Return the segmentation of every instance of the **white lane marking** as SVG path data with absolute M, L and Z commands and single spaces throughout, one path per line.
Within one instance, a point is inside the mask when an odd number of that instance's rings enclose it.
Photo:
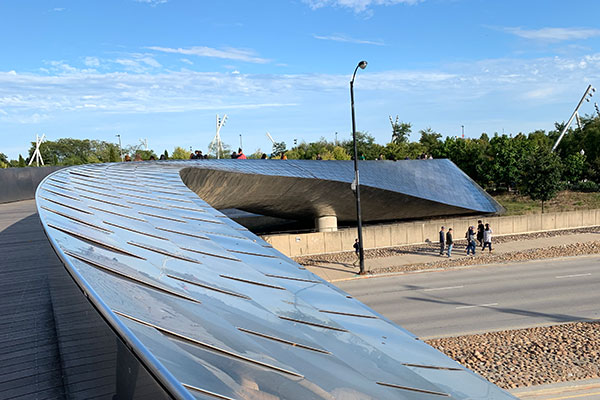
M 568 275 L 558 276 L 554 277 L 557 279 L 568 278 L 576 277 L 589 276 L 591 275 L 591 273 L 587 273 L 585 274 L 576 274 Z
M 422 290 L 426 292 L 429 291 L 448 290 L 453 289 L 459 289 L 465 287 L 463 286 L 451 286 L 449 287 L 432 288 L 424 289 Z
M 490 303 L 486 304 L 475 305 L 463 306 L 459 306 L 455 308 L 457 309 L 466 309 L 471 308 L 482 307 L 495 306 L 499 304 L 497 303 Z

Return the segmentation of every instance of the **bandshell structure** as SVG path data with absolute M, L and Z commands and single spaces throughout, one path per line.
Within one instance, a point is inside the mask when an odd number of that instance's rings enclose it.
M 353 175 L 351 162 L 297 162 L 270 160 L 199 160 L 85 165 L 63 169 L 47 177 L 37 189 L 36 200 L 40 218 L 48 237 L 68 272 L 98 311 L 168 393 L 175 398 L 222 399 L 498 399 L 515 398 L 419 340 L 414 336 L 280 253 L 262 239 L 224 215 L 216 207 L 231 206 L 250 211 L 288 217 L 316 217 L 325 210 L 343 216 L 355 201 L 349 188 Z M 447 160 L 428 160 L 403 168 L 401 163 L 361 162 L 361 187 L 367 193 L 365 202 L 379 193 L 392 209 L 394 199 L 422 199 L 429 207 L 437 205 L 448 213 L 501 211 L 495 202 Z M 458 200 L 449 197 L 444 183 L 426 176 L 448 170 L 455 180 L 448 185 Z M 301 212 L 279 203 L 305 193 Z M 421 186 L 435 183 L 439 197 L 422 195 Z M 371 220 L 389 219 L 389 215 L 373 210 Z M 416 181 L 393 188 L 394 183 Z M 230 185 L 242 185 L 247 197 L 236 187 Z M 374 185 L 378 172 L 383 180 Z M 328 188 L 346 192 L 327 193 Z M 343 204 L 337 206 L 329 197 Z

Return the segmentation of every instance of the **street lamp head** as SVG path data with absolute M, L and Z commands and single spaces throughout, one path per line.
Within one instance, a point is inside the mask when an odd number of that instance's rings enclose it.
M 363 60 L 359 62 L 358 67 L 362 68 L 360 69 L 365 69 L 368 63 L 366 62 L 368 61 Z

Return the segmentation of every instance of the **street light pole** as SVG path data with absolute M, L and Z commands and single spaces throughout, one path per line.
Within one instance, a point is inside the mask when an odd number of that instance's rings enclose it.
M 121 162 L 123 162 L 124 161 L 123 156 L 121 141 L 121 135 L 119 134 L 115 135 L 118 137 L 119 141 L 119 147 Z
M 354 188 L 356 200 L 357 218 L 357 224 L 359 247 L 360 270 L 358 274 L 363 275 L 366 273 L 364 267 L 364 253 L 362 233 L 362 219 L 361 214 L 360 191 L 359 181 L 358 156 L 356 138 L 356 130 L 354 104 L 354 90 L 353 92 L 354 81 L 358 68 L 365 69 L 368 63 L 364 60 L 359 62 L 355 69 L 350 82 L 351 109 L 352 113 L 352 129 L 353 137 L 354 159 L 354 170 L 355 174 L 354 183 Z

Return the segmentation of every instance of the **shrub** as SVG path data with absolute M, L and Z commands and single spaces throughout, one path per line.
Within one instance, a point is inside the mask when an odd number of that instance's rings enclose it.
M 582 181 L 572 185 L 572 189 L 573 191 L 586 192 L 598 192 L 600 189 L 599 185 L 595 182 L 591 181 Z

